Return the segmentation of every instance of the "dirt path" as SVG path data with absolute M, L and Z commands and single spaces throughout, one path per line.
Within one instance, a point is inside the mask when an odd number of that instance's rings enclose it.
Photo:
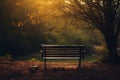
M 12 62 L 10 61 L 1 61 L 0 64 L 0 80 L 120 80 L 120 65 L 115 65 L 117 64 L 111 65 L 112 64 L 95 63 L 83 63 L 82 65 L 82 69 L 78 71 L 79 70 L 76 70 L 78 63 L 68 62 L 48 62 L 47 65 L 47 69 L 49 70 L 43 70 L 43 63 L 41 62 L 33 62 L 17 61 Z M 38 68 L 34 70 L 33 70 L 32 66 L 38 66 Z

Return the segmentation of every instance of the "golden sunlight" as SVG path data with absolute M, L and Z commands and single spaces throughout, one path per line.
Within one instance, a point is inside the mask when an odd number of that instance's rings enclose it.
M 68 0 L 64 0 L 64 1 L 66 4 L 70 4 L 72 3 Z
M 55 21 L 57 17 L 59 17 L 64 14 L 61 10 L 61 9 L 65 9 L 64 7 L 64 3 L 69 4 L 71 4 L 70 0 L 27 0 L 23 1 L 18 1 L 14 4 L 19 8 L 16 9 L 14 13 L 16 13 L 12 16 L 16 15 L 18 17 L 23 13 L 21 12 L 25 12 L 26 13 L 22 15 L 26 17 L 26 19 L 24 19 L 23 23 L 26 24 L 24 23 L 31 22 L 32 24 L 36 24 L 44 21 L 45 22 L 50 22 L 54 21 L 55 18 Z M 19 26 L 22 24 L 18 23 Z
M 81 6 L 82 5 L 85 5 L 85 2 L 84 1 L 80 1 Z

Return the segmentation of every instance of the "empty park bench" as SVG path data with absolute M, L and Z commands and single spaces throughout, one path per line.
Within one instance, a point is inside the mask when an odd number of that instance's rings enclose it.
M 50 59 L 55 60 L 59 60 L 57 59 L 64 60 L 72 60 L 70 59 L 75 60 L 75 59 L 79 60 L 78 67 L 79 70 L 81 67 L 81 61 L 84 57 L 85 47 L 84 45 L 68 45 L 70 46 L 66 45 L 41 45 L 42 47 L 41 54 L 42 52 L 42 58 L 44 62 L 44 70 L 46 70 L 46 63 L 47 61 L 45 60 L 52 60 Z

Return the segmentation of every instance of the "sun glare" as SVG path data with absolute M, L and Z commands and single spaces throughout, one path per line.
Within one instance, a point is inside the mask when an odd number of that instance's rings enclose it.
M 66 5 L 67 4 L 68 4 L 72 3 L 68 0 L 65 0 Z
M 19 15 L 21 15 L 21 13 L 25 11 L 25 15 L 27 18 L 25 19 L 28 19 L 23 22 L 25 22 L 29 21 L 33 24 L 36 24 L 41 22 L 39 21 L 43 21 L 42 20 L 46 22 L 49 21 L 47 22 L 51 21 L 50 22 L 58 16 L 62 15 L 64 13 L 60 11 L 61 7 L 63 8 L 63 6 L 61 6 L 63 1 L 63 3 L 65 3 L 69 4 L 71 2 L 68 0 L 62 0 L 64 1 L 58 0 L 24 0 L 26 1 L 21 2 L 23 1 L 19 2 L 21 1 L 16 1 L 15 5 L 18 7 L 18 10 L 15 10 L 15 16 L 16 14 L 19 18 Z M 21 25 L 19 22 L 18 26 Z
M 81 1 L 80 2 L 81 5 L 85 5 L 85 2 Z

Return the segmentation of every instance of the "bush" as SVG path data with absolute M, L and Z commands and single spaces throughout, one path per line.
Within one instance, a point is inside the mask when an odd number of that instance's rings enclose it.
M 2 56 L 1 55 L 0 60 L 3 60 L 12 61 L 13 59 L 9 53 L 8 53 L 4 56 Z
M 34 62 L 38 62 L 39 60 L 33 57 L 34 58 L 32 58 L 27 61 Z

